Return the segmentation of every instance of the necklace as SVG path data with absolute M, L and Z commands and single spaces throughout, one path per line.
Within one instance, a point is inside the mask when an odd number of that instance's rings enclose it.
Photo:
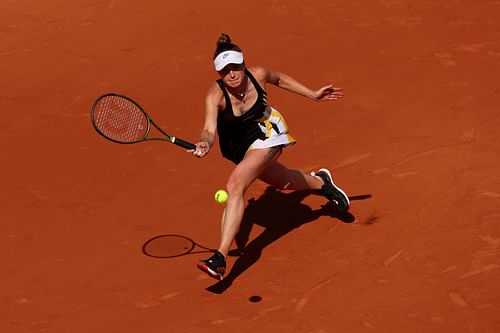
M 248 78 L 247 76 L 246 85 L 244 91 L 240 93 L 237 93 L 237 94 L 244 103 L 246 95 L 247 94 L 249 85 Z

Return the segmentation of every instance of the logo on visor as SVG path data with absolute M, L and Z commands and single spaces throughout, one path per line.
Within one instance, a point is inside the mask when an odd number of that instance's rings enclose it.
M 223 60 L 224 59 L 230 55 L 229 53 L 225 53 L 223 56 Z

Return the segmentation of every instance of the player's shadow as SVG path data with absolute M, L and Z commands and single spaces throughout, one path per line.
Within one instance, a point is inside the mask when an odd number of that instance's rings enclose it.
M 329 216 L 345 223 L 352 223 L 355 219 L 353 215 L 348 212 L 342 212 L 337 209 L 334 204 L 328 203 L 324 205 L 319 209 L 313 210 L 308 206 L 302 203 L 303 199 L 316 191 L 299 191 L 287 193 L 281 192 L 272 187 L 268 187 L 264 194 L 256 200 L 251 198 L 246 208 L 239 232 L 235 240 L 237 249 L 230 252 L 229 256 L 238 256 L 229 272 L 221 281 L 205 289 L 211 292 L 221 294 L 230 287 L 235 280 L 261 257 L 263 249 L 291 231 L 303 225 L 316 220 L 322 216 Z M 265 229 L 254 239 L 247 244 L 251 230 L 254 223 Z M 371 195 L 363 195 L 349 198 L 352 200 L 363 200 L 371 197 Z

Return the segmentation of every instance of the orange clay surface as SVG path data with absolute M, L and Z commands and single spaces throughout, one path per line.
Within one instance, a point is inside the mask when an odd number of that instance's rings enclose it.
M 0 332 L 289 332 L 312 333 L 341 332 L 500 332 L 500 1 L 368 1 L 266 1 L 4 0 L 0 3 L 1 196 L 0 207 Z M 285 151 L 280 160 L 292 168 L 309 172 L 323 166 L 332 169 L 336 182 L 352 197 L 350 214 L 339 216 L 317 195 L 276 191 L 257 181 L 248 192 L 245 225 L 249 243 L 243 256 L 229 258 L 229 275 L 225 283 L 218 283 L 195 268 L 197 260 L 207 257 L 207 252 L 167 259 L 153 258 L 142 251 L 150 239 L 166 234 L 182 234 L 207 247 L 217 247 L 220 218 L 225 206 L 214 203 L 213 193 L 224 186 L 233 165 L 221 157 L 218 147 L 200 161 L 173 144 L 158 142 L 119 146 L 103 139 L 91 127 L 89 112 L 93 100 L 105 92 L 119 92 L 138 100 L 162 128 L 186 140 L 197 141 L 203 121 L 204 97 L 210 83 L 217 78 L 210 59 L 219 33 L 226 32 L 244 49 L 248 66 L 260 65 L 286 72 L 314 89 L 331 82 L 345 90 L 344 100 L 320 104 L 269 86 L 270 103 L 283 113 L 298 144 Z M 168 244 L 156 244 L 155 251 L 168 250 Z

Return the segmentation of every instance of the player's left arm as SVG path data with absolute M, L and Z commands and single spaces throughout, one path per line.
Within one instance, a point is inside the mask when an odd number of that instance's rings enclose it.
M 263 80 L 264 82 L 272 84 L 278 87 L 292 92 L 316 101 L 326 101 L 337 100 L 343 97 L 344 95 L 342 88 L 335 87 L 331 84 L 322 87 L 316 90 L 312 90 L 286 73 L 281 72 L 274 70 L 259 67 L 254 69 Z

